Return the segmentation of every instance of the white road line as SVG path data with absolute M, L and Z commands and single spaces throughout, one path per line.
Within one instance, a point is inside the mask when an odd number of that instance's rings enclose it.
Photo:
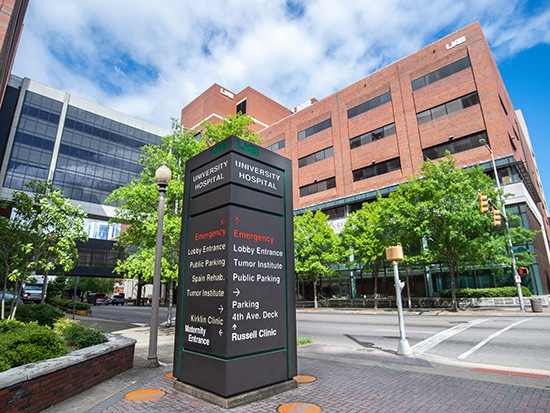
M 440 332 L 422 341 L 411 347 L 411 350 L 414 352 L 422 353 L 427 351 L 445 340 L 467 329 L 483 322 L 488 321 L 488 319 L 480 319 L 478 320 L 473 320 L 463 324 L 458 325 L 454 327 Z
M 431 334 L 434 332 L 432 331 L 424 331 L 408 330 L 407 328 L 406 333 Z M 376 329 L 376 331 L 383 332 L 390 332 L 394 333 L 399 334 L 399 330 L 392 329 L 394 330 L 386 329 Z
M 504 332 L 514 327 L 515 326 L 527 321 L 532 320 L 532 318 L 528 318 L 530 319 L 524 319 L 509 326 L 493 334 L 484 340 L 468 351 L 458 356 L 458 359 L 464 359 L 480 348 L 494 338 L 498 336 Z

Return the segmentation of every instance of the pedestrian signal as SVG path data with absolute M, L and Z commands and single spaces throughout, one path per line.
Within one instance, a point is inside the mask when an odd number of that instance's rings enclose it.
M 483 214 L 487 212 L 488 212 L 489 208 L 488 207 L 488 197 L 481 192 L 479 192 L 478 197 L 479 197 L 480 213 Z
M 501 213 L 498 209 L 494 209 L 494 207 L 492 210 L 493 226 L 500 226 L 501 224 Z
M 525 275 L 529 274 L 529 269 L 526 267 L 520 267 L 518 270 L 518 274 L 521 276 L 525 276 Z

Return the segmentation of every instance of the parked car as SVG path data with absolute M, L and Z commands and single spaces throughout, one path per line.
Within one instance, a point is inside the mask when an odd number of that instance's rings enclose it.
M 42 285 L 25 285 L 23 289 L 22 298 L 25 301 L 29 301 L 40 302 L 42 297 Z
M 118 295 L 114 295 L 105 302 L 106 305 L 123 305 L 125 304 L 125 300 L 124 296 Z
M 100 293 L 90 293 L 87 298 L 87 302 L 92 305 L 99 305 L 103 304 L 107 301 L 107 297 L 106 294 Z
M 6 292 L 5 301 L 6 302 L 12 302 L 14 298 L 14 294 L 10 292 Z M 4 292 L 0 291 L 0 302 L 3 298 L 3 293 Z M 19 298 L 18 303 L 22 303 L 22 300 L 20 299 Z

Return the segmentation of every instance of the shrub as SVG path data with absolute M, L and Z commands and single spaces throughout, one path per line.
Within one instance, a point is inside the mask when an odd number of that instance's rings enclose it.
M 517 297 L 518 293 L 517 288 L 509 286 L 509 287 L 486 288 L 480 289 L 456 289 L 456 298 L 471 298 L 494 297 Z M 440 297 L 447 298 L 451 298 L 451 289 L 447 289 L 440 292 Z M 523 296 L 528 297 L 532 295 L 530 291 L 526 286 L 522 286 L 522 292 Z
M 72 310 L 73 306 L 73 300 L 71 299 L 53 298 L 49 298 L 47 301 L 53 305 L 71 310 Z M 75 309 L 78 310 L 84 310 L 82 311 L 88 310 L 91 308 L 91 304 L 81 302 L 76 300 L 75 305 Z
M 42 325 L 52 327 L 55 321 L 61 318 L 64 318 L 64 312 L 55 307 L 53 307 L 47 304 L 27 304 L 23 305 L 19 304 L 17 308 L 15 318 L 20 321 L 26 323 L 37 321 L 39 325 Z
M 51 328 L 39 325 L 35 322 L 24 324 L 16 321 L 6 320 L 2 320 L 0 323 L 2 334 L 0 334 L 0 371 L 4 371 L 8 369 L 41 360 L 52 358 L 59 357 L 67 353 L 67 350 L 62 339 Z
M 74 346 L 80 349 L 103 343 L 107 341 L 103 331 L 81 324 L 77 321 L 65 318 L 64 318 L 57 321 L 54 325 L 54 329 L 59 332 L 70 346 Z

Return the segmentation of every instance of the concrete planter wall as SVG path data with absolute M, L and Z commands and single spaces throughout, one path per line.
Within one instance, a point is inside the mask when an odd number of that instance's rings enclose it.
M 45 360 L 14 368 L 0 373 L 0 413 L 7 412 L 38 412 L 58 403 L 100 383 L 132 367 L 136 340 L 107 333 L 108 342 L 72 352 L 59 358 Z

